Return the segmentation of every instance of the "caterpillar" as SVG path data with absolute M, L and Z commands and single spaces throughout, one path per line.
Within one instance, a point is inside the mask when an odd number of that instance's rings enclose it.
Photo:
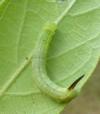
M 73 82 L 71 86 L 67 88 L 61 87 L 53 82 L 49 77 L 47 72 L 46 69 L 47 54 L 49 46 L 52 40 L 54 35 L 57 30 L 57 24 L 55 23 L 49 23 L 45 25 L 42 32 L 41 33 L 39 37 L 39 39 L 36 44 L 33 55 L 33 61 L 32 59 L 33 65 L 34 76 L 33 77 L 36 84 L 40 89 L 41 91 L 54 99 L 61 102 L 64 101 L 69 101 L 74 97 L 76 96 L 78 92 L 75 90 L 74 89 L 74 85 L 75 87 L 77 83 L 81 80 L 83 76 L 80 76 L 82 77 L 78 79 L 74 82 Z

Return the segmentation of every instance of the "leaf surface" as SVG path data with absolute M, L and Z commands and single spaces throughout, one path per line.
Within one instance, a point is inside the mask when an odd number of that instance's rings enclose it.
M 32 65 L 31 60 L 35 44 L 36 44 L 39 34 L 42 30 L 42 28 L 46 22 L 50 21 L 54 21 L 58 19 L 65 9 L 65 8 L 69 6 L 72 1 L 68 2 L 68 1 L 59 1 L 57 2 L 49 0 L 6 0 L 0 7 L 0 97 L 0 113 L 11 114 L 26 114 L 24 113 L 31 114 L 50 114 L 52 113 L 57 114 L 63 109 L 66 104 L 62 104 L 58 103 L 52 99 L 42 93 L 38 88 L 34 82 L 32 75 L 34 75 L 34 72 L 32 72 Z M 47 70 L 51 80 L 60 85 L 65 87 L 69 87 L 77 78 L 84 74 L 85 76 L 76 86 L 75 88 L 80 91 L 83 86 L 95 68 L 99 58 L 100 54 L 100 0 L 91 0 L 91 2 L 88 0 L 77 0 L 76 2 L 59 24 L 57 31 L 54 37 L 48 52 Z

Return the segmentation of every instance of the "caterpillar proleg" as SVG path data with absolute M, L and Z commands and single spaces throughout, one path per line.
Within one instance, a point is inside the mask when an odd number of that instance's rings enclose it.
M 65 88 L 60 86 L 56 84 L 50 79 L 46 70 L 46 66 L 47 54 L 50 43 L 54 37 L 52 36 L 54 36 L 57 29 L 57 24 L 53 23 L 50 23 L 45 25 L 42 32 L 39 37 L 39 41 L 36 44 L 34 51 L 33 58 L 32 63 L 33 61 L 33 67 L 34 75 L 33 73 L 34 80 L 36 84 L 40 89 L 42 92 L 59 101 L 68 101 L 77 95 L 77 94 L 76 90 L 74 90 L 74 86 L 77 82 L 78 84 L 79 79 L 78 81 L 73 83 L 74 85 L 72 85 L 73 89 Z

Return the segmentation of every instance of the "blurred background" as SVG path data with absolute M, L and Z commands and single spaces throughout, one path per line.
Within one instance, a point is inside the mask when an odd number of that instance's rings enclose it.
M 99 63 L 93 74 L 84 87 L 80 95 L 81 96 L 79 96 L 70 102 L 66 107 L 63 113 L 61 114 L 100 114 L 100 61 Z

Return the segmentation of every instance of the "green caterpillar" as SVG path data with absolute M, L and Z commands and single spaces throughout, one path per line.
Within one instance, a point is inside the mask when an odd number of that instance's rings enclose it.
M 77 95 L 78 92 L 75 90 L 74 89 L 75 86 L 83 76 L 82 76 L 73 83 L 69 88 L 65 88 L 61 87 L 53 82 L 49 77 L 46 70 L 46 62 L 48 49 L 51 41 L 52 41 L 53 37 L 54 36 L 57 29 L 57 24 L 55 23 L 48 23 L 48 25 L 47 23 L 43 29 L 42 33 L 40 35 L 39 40 L 36 44 L 34 51 L 33 58 L 33 62 L 34 80 L 36 84 L 40 89 L 40 90 L 54 99 L 58 101 L 68 101 L 70 100 Z

